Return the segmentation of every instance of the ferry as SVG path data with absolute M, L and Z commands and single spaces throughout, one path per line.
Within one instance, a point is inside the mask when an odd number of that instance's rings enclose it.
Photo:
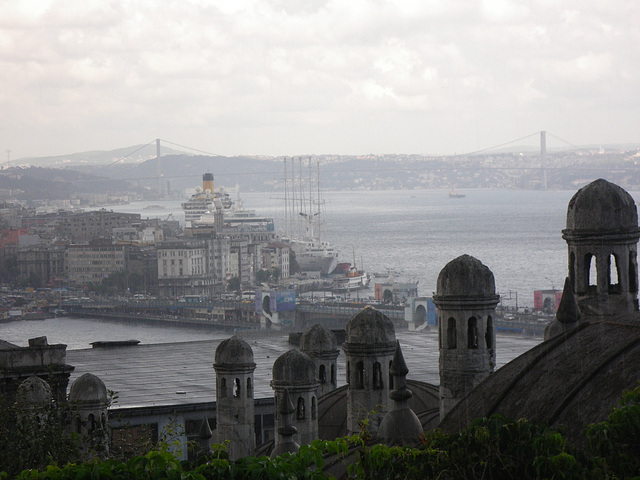
M 335 277 L 332 281 L 329 287 L 331 291 L 351 291 L 363 289 L 369 286 L 371 278 L 368 273 L 359 271 L 356 267 L 348 263 L 341 263 L 336 267 L 336 271 L 346 271 L 342 275 Z

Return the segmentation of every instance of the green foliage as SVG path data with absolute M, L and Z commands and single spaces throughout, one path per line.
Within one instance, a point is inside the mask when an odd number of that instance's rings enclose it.
M 594 468 L 600 470 L 604 476 L 611 476 L 622 478 L 640 477 L 640 385 L 632 390 L 624 392 L 618 406 L 613 408 L 607 421 L 591 425 L 586 430 L 587 442 L 587 455 L 593 458 Z
M 0 413 L 0 465 L 3 471 L 13 476 L 25 468 L 43 469 L 52 464 L 63 464 L 67 462 L 79 460 L 80 455 L 78 436 L 65 430 L 65 420 L 71 416 L 70 410 L 66 407 L 51 403 L 40 406 L 31 406 L 27 409 L 0 399 L 2 406 Z
M 640 387 L 626 393 L 607 421 L 587 427 L 588 446 L 585 452 L 575 453 L 559 430 L 524 420 L 513 421 L 499 415 L 477 420 L 459 433 L 449 435 L 436 431 L 425 435 L 419 447 L 373 445 L 364 425 L 363 434 L 331 441 L 318 440 L 309 445 L 303 445 L 296 454 L 285 454 L 278 457 L 246 457 L 234 461 L 229 459 L 224 445 L 213 446 L 213 452 L 193 463 L 180 461 L 173 452 L 177 451 L 174 438 L 180 434 L 170 426 L 152 452 L 123 461 L 112 460 L 64 465 L 64 455 L 54 459 L 52 455 L 28 466 L 34 470 L 10 470 L 8 475 L 0 473 L 0 480 L 15 478 L 22 480 L 67 480 L 132 479 L 221 480 L 232 479 L 265 480 L 321 479 L 332 478 L 332 474 L 349 479 L 377 480 L 468 479 L 536 479 L 631 478 L 640 475 Z
M 235 276 L 234 276 L 229 279 L 229 280 L 227 284 L 227 290 L 230 291 L 238 291 L 240 290 L 241 284 L 239 277 Z
M 499 415 L 494 415 L 489 418 L 475 420 L 469 427 L 454 435 L 447 435 L 437 432 L 425 436 L 425 446 L 441 454 L 426 458 L 430 463 L 434 457 L 438 462 L 434 471 L 438 472 L 438 478 L 517 478 L 521 479 L 552 478 L 580 479 L 585 477 L 585 470 L 568 446 L 566 440 L 560 432 L 545 425 L 532 423 L 525 420 L 513 421 Z M 431 468 L 432 464 L 427 464 L 424 468 Z

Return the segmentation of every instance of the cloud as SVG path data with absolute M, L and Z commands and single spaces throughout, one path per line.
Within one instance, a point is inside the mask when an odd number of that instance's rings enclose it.
M 593 1 L 432 0 L 400 2 L 370 0 L 301 2 L 292 0 L 195 1 L 173 2 L 76 1 L 0 2 L 0 130 L 0 148 L 31 156 L 142 143 L 161 136 L 205 150 L 231 154 L 247 153 L 288 154 L 291 139 L 274 137 L 290 130 L 309 142 L 308 150 L 341 153 L 371 152 L 370 144 L 382 151 L 458 151 L 486 147 L 469 141 L 479 122 L 491 133 L 475 136 L 500 143 L 544 127 L 552 115 L 559 135 L 579 143 L 594 137 L 588 127 L 574 128 L 576 120 L 615 105 L 605 116 L 619 129 L 608 127 L 608 141 L 633 140 L 638 131 L 628 124 L 637 103 L 640 68 L 634 48 L 640 40 L 637 25 L 640 7 L 630 0 L 611 5 Z M 384 126 L 389 139 L 379 139 L 376 125 Z M 436 125 L 433 129 L 418 128 L 425 123 Z M 419 132 L 420 138 L 411 138 L 406 132 Z M 306 148 L 301 140 L 294 148 Z M 493 127 L 485 119 L 495 120 Z

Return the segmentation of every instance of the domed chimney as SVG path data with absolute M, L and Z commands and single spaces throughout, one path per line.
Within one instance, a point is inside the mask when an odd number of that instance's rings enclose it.
M 495 282 L 493 274 L 490 269 L 477 259 L 468 255 L 462 255 L 448 263 L 441 271 L 437 280 L 437 291 L 433 298 L 434 303 L 438 309 L 440 365 L 440 418 L 442 419 L 451 408 L 495 369 L 495 331 L 493 321 L 499 297 L 495 292 Z
M 569 277 L 580 311 L 585 316 L 616 315 L 638 311 L 637 241 L 640 237 L 637 210 L 634 200 L 624 189 L 603 179 L 598 179 L 579 190 L 570 200 L 567 211 L 567 224 L 562 236 L 568 244 Z

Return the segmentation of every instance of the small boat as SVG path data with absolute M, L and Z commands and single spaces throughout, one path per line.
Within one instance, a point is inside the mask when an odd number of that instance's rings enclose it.
M 449 193 L 449 198 L 464 198 L 467 196 L 464 194 L 457 193 L 457 191 L 455 190 L 451 190 Z

